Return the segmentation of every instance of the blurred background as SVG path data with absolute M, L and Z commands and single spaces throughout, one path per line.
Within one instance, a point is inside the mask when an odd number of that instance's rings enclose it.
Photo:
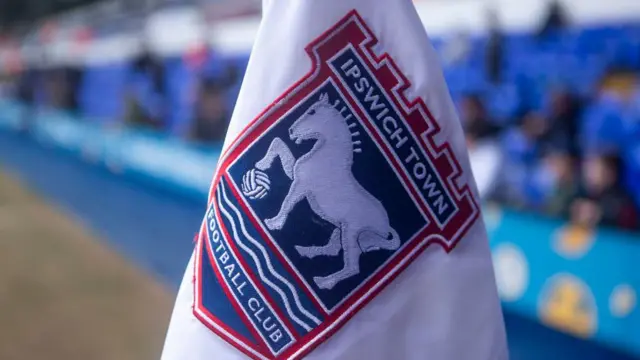
M 0 359 L 155 359 L 159 356 L 174 297 L 193 246 L 192 241 L 204 210 L 206 195 L 260 19 L 260 0 L 110 0 L 1 0 L 0 10 Z M 640 277 L 640 0 L 423 0 L 414 2 L 438 52 L 465 131 L 472 165 L 484 203 L 484 215 L 490 237 L 498 286 L 505 313 L 512 359 L 640 359 L 640 311 L 637 306 Z

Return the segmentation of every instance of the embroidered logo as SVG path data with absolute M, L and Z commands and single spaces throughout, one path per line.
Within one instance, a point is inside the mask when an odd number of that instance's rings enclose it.
M 357 12 L 353 11 L 305 48 L 313 63 L 311 71 L 270 106 L 246 128 L 223 155 L 212 186 L 209 205 L 196 250 L 195 315 L 214 332 L 249 356 L 256 359 L 299 359 L 328 338 L 372 299 L 430 244 L 437 244 L 449 253 L 479 216 L 479 208 L 466 184 L 459 185 L 461 169 L 447 143 L 437 145 L 434 137 L 441 130 L 421 100 L 409 101 L 403 93 L 411 85 L 389 56 L 378 57 L 371 48 L 378 42 Z

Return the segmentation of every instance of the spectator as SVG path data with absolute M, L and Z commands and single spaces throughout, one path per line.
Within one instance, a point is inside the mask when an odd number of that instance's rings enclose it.
M 539 113 L 531 111 L 525 114 L 521 120 L 519 126 L 511 129 L 505 137 L 505 149 L 512 160 L 528 165 L 532 165 L 540 153 L 540 146 L 541 142 L 545 137 L 548 132 L 548 121 Z
M 79 67 L 65 66 L 49 69 L 46 73 L 46 86 L 48 105 L 54 108 L 75 112 L 79 109 L 79 89 L 81 85 L 83 72 Z
M 156 99 L 150 94 L 146 94 L 146 96 L 134 85 L 129 88 L 126 95 L 126 113 L 125 118 L 127 122 L 135 126 L 139 126 L 156 130 L 162 130 L 164 127 L 162 119 L 162 103 Z
M 520 127 L 521 130 L 526 139 L 532 144 L 537 144 L 542 142 L 549 132 L 549 121 L 540 113 L 532 111 L 526 114 L 522 119 Z
M 165 70 L 161 60 L 155 56 L 149 51 L 144 51 L 140 56 L 135 59 L 134 64 L 134 71 L 146 75 L 150 81 L 152 85 L 153 92 L 164 96 L 166 93 Z
M 38 75 L 35 70 L 27 69 L 18 75 L 17 83 L 17 99 L 22 103 L 23 107 L 21 114 L 21 128 L 23 132 L 27 133 L 32 130 L 35 119 L 36 93 L 36 88 L 38 84 Z
M 227 102 L 229 91 L 238 80 L 240 72 L 238 68 L 232 64 L 228 64 L 221 72 L 215 75 L 211 74 L 204 78 L 197 93 L 195 105 L 195 116 L 191 134 L 193 140 L 205 142 L 220 141 L 224 139 L 230 118 L 231 112 Z
M 160 130 L 164 128 L 166 111 L 166 100 L 165 73 L 163 65 L 160 60 L 153 56 L 147 51 L 146 51 L 136 59 L 133 66 L 133 72 L 127 97 L 127 111 L 126 120 L 135 125 L 153 129 Z
M 480 97 L 476 95 L 467 95 L 460 101 L 460 113 L 466 136 L 470 148 L 472 148 L 479 142 L 490 139 L 495 139 L 500 129 L 490 120 L 486 109 Z
M 504 194 L 501 199 L 511 206 L 522 208 L 538 208 L 543 197 L 538 190 L 539 186 L 533 178 L 536 174 L 540 149 L 539 143 L 547 129 L 547 120 L 536 112 L 528 112 L 522 119 L 519 125 L 510 129 L 503 138 L 503 147 L 505 154 L 503 182 L 499 188 Z
M 584 160 L 582 176 L 582 188 L 580 193 L 571 205 L 571 217 L 574 222 L 583 226 L 594 227 L 600 224 L 610 226 L 615 226 L 628 229 L 636 229 L 638 225 L 638 212 L 630 196 L 621 185 L 621 167 L 619 157 L 614 155 L 591 155 Z
M 565 10 L 558 0 L 555 0 L 549 5 L 546 16 L 543 22 L 542 26 L 538 32 L 538 37 L 541 39 L 564 28 L 568 25 L 568 20 L 566 15 Z
M 560 147 L 566 149 L 572 154 L 576 154 L 578 150 L 578 141 L 579 123 L 582 112 L 582 104 L 578 99 L 568 92 L 563 90 L 559 90 L 551 92 L 551 101 L 549 113 L 549 126 L 544 136 L 544 142 L 548 145 L 555 148 Z
M 544 175 L 544 179 L 548 181 L 543 209 L 544 212 L 552 216 L 564 218 L 569 217 L 570 206 L 573 199 L 575 199 L 579 191 L 579 179 L 577 175 L 576 157 L 570 152 L 564 149 L 559 148 L 557 149 L 549 150 L 543 159 Z
M 69 84 L 69 91 L 66 106 L 71 111 L 75 112 L 79 111 L 80 107 L 80 91 L 82 84 L 84 80 L 84 72 L 80 66 L 70 66 L 67 70 L 67 80 Z
M 486 71 L 490 81 L 495 84 L 499 84 L 502 80 L 503 59 L 504 49 L 504 35 L 500 27 L 497 15 L 494 11 L 488 11 L 488 22 L 490 27 L 489 32 L 489 37 L 486 52 Z
M 196 102 L 196 112 L 194 126 L 192 130 L 192 139 L 198 141 L 204 142 L 223 141 L 228 125 L 230 115 L 226 105 L 225 92 L 226 87 L 222 84 L 212 79 L 205 79 L 200 87 Z

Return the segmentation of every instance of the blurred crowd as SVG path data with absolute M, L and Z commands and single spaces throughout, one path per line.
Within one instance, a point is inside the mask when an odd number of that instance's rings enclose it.
M 560 8 L 554 7 L 540 32 L 525 39 L 530 45 L 523 55 L 513 48 L 514 39 L 507 39 L 495 26 L 484 46 L 484 57 L 481 67 L 487 83 L 476 92 L 460 91 L 457 102 L 470 151 L 480 151 L 490 145 L 496 150 L 490 161 L 499 163 L 484 196 L 488 199 L 520 209 L 535 211 L 555 217 L 569 218 L 575 224 L 586 227 L 602 225 L 633 230 L 640 228 L 640 81 L 640 48 L 638 38 L 640 26 L 631 24 L 608 29 L 599 29 L 590 34 L 585 30 L 576 34 L 574 30 L 564 28 L 566 24 Z M 507 63 L 511 61 L 522 61 L 522 57 L 528 57 L 531 65 L 520 72 Z M 600 41 L 601 46 L 594 49 L 581 49 L 589 41 Z M 494 96 L 506 87 L 512 91 L 511 96 Z M 593 77 L 589 82 L 582 77 Z M 505 112 L 504 103 L 510 103 Z M 479 171 L 486 171 L 479 165 Z
M 60 110 L 99 122 L 114 122 L 114 126 L 124 124 L 131 127 L 179 137 L 190 141 L 202 143 L 214 143 L 223 141 L 241 78 L 241 69 L 247 59 L 236 61 L 219 58 L 209 49 L 204 48 L 181 57 L 169 59 L 163 58 L 150 51 L 144 51 L 135 58 L 103 74 L 96 74 L 81 66 L 66 65 L 27 69 L 11 76 L 6 76 L 1 80 L 3 96 L 16 98 L 28 106 Z
M 212 62 L 221 65 L 211 58 L 215 56 L 207 49 L 203 49 L 198 53 L 192 54 L 185 60 L 195 78 L 186 89 L 187 98 L 186 103 L 191 108 L 188 115 L 190 119 L 185 120 L 190 124 L 184 133 L 184 137 L 192 141 L 206 143 L 223 141 L 231 114 L 232 105 L 229 100 L 229 89 L 239 82 L 238 69 L 228 63 L 223 64 L 221 69 L 212 70 L 207 68 Z M 165 132 L 170 131 L 167 125 L 167 118 L 171 109 L 166 108 L 172 104 L 169 98 L 171 94 L 165 72 L 165 66 L 160 59 L 155 59 L 150 51 L 135 60 L 132 71 L 132 84 L 137 84 L 138 88 L 130 92 L 127 101 L 127 113 L 124 118 L 136 125 L 148 127 Z
M 466 96 L 461 102 L 461 114 L 464 121 L 468 145 L 471 151 L 484 141 L 498 142 L 502 153 L 502 164 L 491 192 L 487 198 L 516 208 L 534 210 L 556 217 L 568 218 L 583 226 L 595 226 L 601 224 L 629 229 L 638 229 L 640 222 L 636 191 L 640 175 L 624 162 L 622 150 L 617 146 L 588 149 L 583 147 L 580 140 L 581 122 L 593 110 L 594 104 L 578 100 L 567 92 L 559 91 L 550 93 L 553 105 L 548 113 L 528 111 L 508 125 L 500 126 L 493 123 L 484 105 L 477 95 Z M 638 121 L 635 131 L 640 130 Z

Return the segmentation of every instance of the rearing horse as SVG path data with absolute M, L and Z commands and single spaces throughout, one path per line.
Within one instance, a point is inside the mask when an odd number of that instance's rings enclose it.
M 319 101 L 310 107 L 289 129 L 289 137 L 298 145 L 304 140 L 315 140 L 314 148 L 296 160 L 285 143 L 279 137 L 273 140 L 265 156 L 256 163 L 256 168 L 263 171 L 269 169 L 276 158 L 280 158 L 285 174 L 293 181 L 276 217 L 265 220 L 265 224 L 269 230 L 279 230 L 285 225 L 288 215 L 296 204 L 306 198 L 311 208 L 318 216 L 336 226 L 326 246 L 295 247 L 301 256 L 311 258 L 319 256 L 337 256 L 343 250 L 344 268 L 337 272 L 326 276 L 314 277 L 314 281 L 321 289 L 331 289 L 341 281 L 360 273 L 359 262 L 361 253 L 377 250 L 393 251 L 399 248 L 401 242 L 398 234 L 390 225 L 387 213 L 381 202 L 371 194 L 357 181 L 352 172 L 353 154 L 352 136 L 346 120 L 338 110 L 330 104 L 328 94 L 322 94 Z

